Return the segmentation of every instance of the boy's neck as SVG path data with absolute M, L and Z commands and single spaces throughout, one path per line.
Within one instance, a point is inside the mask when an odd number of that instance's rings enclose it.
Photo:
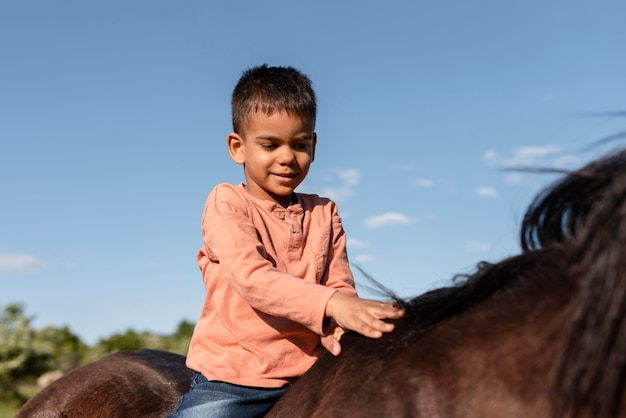
M 298 203 L 298 197 L 296 192 L 292 192 L 290 198 L 289 206 L 294 205 Z

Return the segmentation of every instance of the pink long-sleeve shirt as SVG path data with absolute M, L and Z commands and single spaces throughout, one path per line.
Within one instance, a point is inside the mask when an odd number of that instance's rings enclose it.
M 222 184 L 215 187 L 207 199 L 202 220 L 203 247 L 197 255 L 206 291 L 205 303 L 191 339 L 186 366 L 202 373 L 207 379 L 254 387 L 279 387 L 296 379 L 310 368 L 322 351 L 320 336 L 328 324 L 324 315 L 327 302 L 337 290 L 356 296 L 346 250 L 346 239 L 337 207 L 331 200 L 308 194 L 298 194 L 298 203 L 285 208 L 272 202 L 258 199 L 250 195 L 243 185 Z

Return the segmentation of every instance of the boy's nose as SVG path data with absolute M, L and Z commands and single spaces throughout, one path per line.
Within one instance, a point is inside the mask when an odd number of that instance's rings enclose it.
M 286 165 L 291 163 L 295 161 L 295 153 L 291 150 L 288 148 L 281 150 L 281 152 L 279 156 L 279 162 L 282 164 Z

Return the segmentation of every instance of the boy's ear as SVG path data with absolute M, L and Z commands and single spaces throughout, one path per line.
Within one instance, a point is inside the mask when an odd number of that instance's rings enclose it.
M 313 140 L 311 150 L 311 162 L 313 162 L 315 158 L 315 152 L 317 140 L 317 135 L 314 131 L 313 136 Z
M 244 154 L 245 142 L 241 136 L 233 132 L 227 136 L 227 145 L 229 153 L 231 158 L 236 164 L 243 165 L 245 162 Z

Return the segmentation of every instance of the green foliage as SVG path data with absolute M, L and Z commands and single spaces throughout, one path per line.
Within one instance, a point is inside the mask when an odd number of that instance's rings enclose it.
M 100 339 L 96 345 L 88 350 L 83 362 L 87 363 L 120 350 L 154 349 L 173 352 L 184 355 L 186 354 L 193 330 L 194 324 L 188 321 L 182 320 L 173 334 L 169 335 L 159 335 L 146 331 L 142 332 L 138 332 L 132 329 L 128 329 L 123 333 L 116 333 L 106 338 Z
M 191 338 L 195 325 L 194 323 L 184 320 L 182 320 L 178 325 L 175 332 L 168 339 L 167 351 L 169 351 L 183 355 L 186 355 Z
M 22 402 L 23 398 L 17 390 L 17 384 L 20 379 L 36 376 L 47 369 L 48 362 L 51 358 L 52 346 L 38 338 L 36 331 L 31 326 L 32 318 L 25 316 L 22 305 L 18 304 L 7 305 L 0 317 L 0 358 L 0 401 L 11 403 Z
M 18 408 L 18 406 L 16 405 L 4 403 L 0 403 L 0 418 L 12 418 L 16 415 Z
M 116 351 L 125 350 L 135 350 L 145 348 L 144 339 L 140 334 L 131 329 L 122 334 L 114 334 L 106 339 L 101 339 L 98 344 L 103 347 L 104 351 L 108 354 Z
M 52 345 L 51 355 L 48 370 L 60 370 L 65 373 L 81 365 L 83 358 L 87 351 L 88 347 L 75 335 L 71 332 L 67 326 L 59 328 L 49 326 L 37 331 L 37 338 L 45 343 Z
M 35 392 L 25 393 L 23 387 L 35 388 L 34 381 L 43 373 L 54 370 L 68 371 L 117 351 L 142 349 L 146 348 L 163 350 L 185 355 L 195 324 L 184 320 L 179 323 L 175 331 L 170 335 L 159 335 L 146 331 L 140 332 L 130 329 L 122 333 L 116 333 L 106 338 L 101 339 L 93 347 L 87 347 L 67 326 L 59 328 L 50 326 L 37 330 L 32 327 L 33 317 L 26 316 L 22 304 L 11 304 L 4 307 L 0 317 L 0 418 L 4 417 L 5 411 L 13 411 Z M 6 412 L 7 416 L 13 416 L 11 412 Z
M 193 333 L 194 328 L 195 324 L 191 322 L 184 320 L 179 323 L 179 324 L 174 334 L 173 335 L 174 338 L 183 339 L 190 339 Z

